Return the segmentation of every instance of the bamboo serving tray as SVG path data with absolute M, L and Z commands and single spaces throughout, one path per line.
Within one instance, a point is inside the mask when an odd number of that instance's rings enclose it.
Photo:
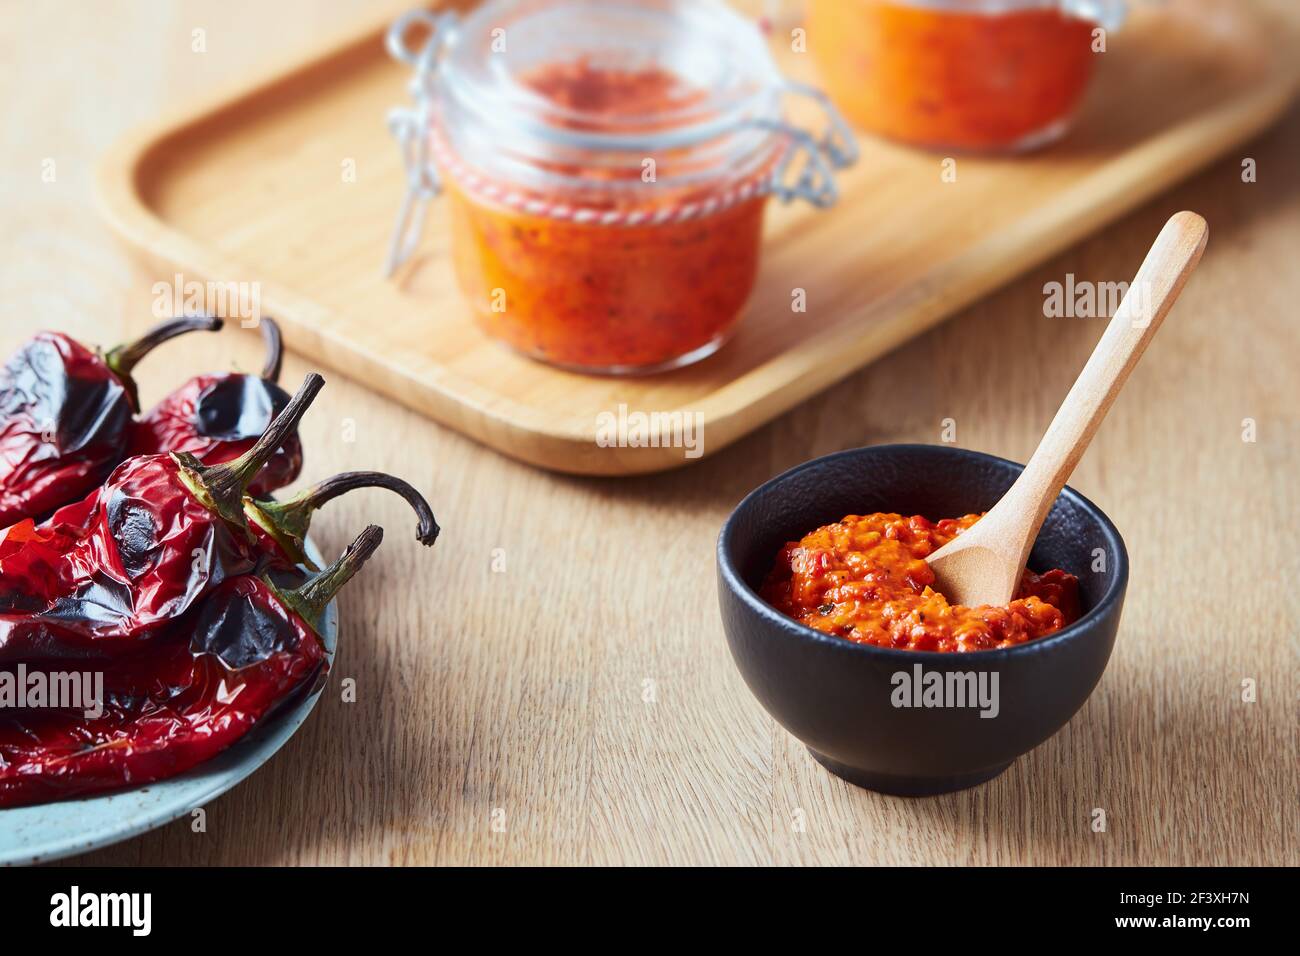
M 99 169 L 100 202 L 113 226 L 146 256 L 161 278 L 260 282 L 262 311 L 281 321 L 288 346 L 508 455 L 552 470 L 614 475 L 660 471 L 695 460 L 667 436 L 644 435 L 651 447 L 602 447 L 596 440 L 602 414 L 669 413 L 703 422 L 703 453 L 718 450 L 1098 228 L 1266 128 L 1284 111 L 1298 85 L 1293 19 L 1250 3 L 1183 0 L 1158 10 L 1140 10 L 1110 42 L 1074 130 L 1064 141 L 1038 154 L 1006 159 L 957 158 L 955 182 L 942 180 L 943 157 L 861 137 L 862 158 L 839 176 L 840 202 L 831 211 L 771 203 L 762 270 L 748 313 L 731 343 L 691 369 L 631 380 L 589 377 L 557 371 L 515 355 L 479 333 L 451 275 L 444 203 L 432 203 L 418 259 L 389 282 L 380 270 L 405 182 L 399 154 L 384 125 L 389 107 L 407 104 L 406 72 L 383 51 L 382 30 L 400 8 L 390 6 L 351 34 L 256 81 L 164 119 L 118 143 Z M 777 58 L 789 76 L 814 81 L 808 57 L 786 52 Z M 807 313 L 790 311 L 794 288 L 806 289 Z M 341 171 L 350 161 L 356 180 L 348 183 Z

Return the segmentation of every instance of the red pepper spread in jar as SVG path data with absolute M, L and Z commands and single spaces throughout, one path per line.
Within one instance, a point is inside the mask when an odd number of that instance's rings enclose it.
M 739 317 L 756 279 L 765 197 L 760 193 L 706 215 L 681 220 L 665 215 L 683 204 L 709 202 L 736 184 L 726 170 L 702 178 L 674 177 L 699 162 L 686 149 L 656 152 L 657 175 L 647 180 L 643 165 L 599 165 L 597 154 L 558 157 L 543 167 L 565 185 L 561 192 L 522 191 L 544 205 L 591 210 L 620 219 L 614 223 L 527 212 L 498 203 L 460 182 L 451 182 L 453 253 L 458 279 L 488 333 L 537 358 L 566 367 L 597 370 L 647 369 L 668 366 L 681 358 L 717 345 Z M 558 126 L 595 133 L 653 132 L 698 109 L 707 94 L 660 67 L 628 69 L 596 65 L 584 59 L 543 65 L 520 78 L 525 88 L 543 99 Z
M 924 146 L 996 151 L 1032 147 L 1058 133 L 1082 97 L 1094 69 L 1093 23 L 1047 6 L 1022 8 L 986 3 L 935 8 L 909 0 L 812 0 L 808 14 L 809 42 L 829 94 L 855 123 L 894 139 Z
M 951 605 L 934 587 L 935 576 L 924 559 L 980 519 L 976 513 L 935 523 L 921 516 L 877 513 L 865 516 L 851 515 L 786 545 L 761 589 L 761 596 L 779 610 L 807 626 L 858 643 L 909 650 L 964 652 L 1008 647 L 1049 635 L 1074 622 L 1080 614 L 1077 578 L 1055 568 L 1041 575 L 1026 570 L 1017 596 L 1007 607 Z

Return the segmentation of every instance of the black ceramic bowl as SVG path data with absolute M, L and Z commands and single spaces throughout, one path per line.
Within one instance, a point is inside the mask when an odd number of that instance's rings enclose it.
M 1083 610 L 1081 620 L 1053 635 L 1007 649 L 964 653 L 907 651 L 857 644 L 808 628 L 771 607 L 756 593 L 783 545 L 846 515 L 885 512 L 920 514 L 935 520 L 988 510 L 1013 483 L 1023 466 L 994 456 L 945 446 L 885 445 L 840 452 L 805 463 L 765 483 L 742 501 L 721 529 L 717 552 L 720 606 L 727 640 L 741 674 L 762 705 L 830 771 L 862 787 L 893 794 L 926 795 L 966 788 L 990 779 L 1069 722 L 1099 681 L 1113 648 L 1128 577 L 1128 557 L 1118 530 L 1096 506 L 1067 486 L 1050 511 L 1028 561 L 1033 570 L 1061 568 L 1078 576 Z

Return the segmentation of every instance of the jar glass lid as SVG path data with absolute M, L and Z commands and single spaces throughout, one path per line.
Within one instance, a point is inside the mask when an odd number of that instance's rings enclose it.
M 472 110 L 490 124 L 517 137 L 522 132 L 548 141 L 637 150 L 702 142 L 754 118 L 778 119 L 782 79 L 757 28 L 725 5 L 711 0 L 492 0 L 458 24 L 445 41 L 437 75 L 441 94 L 457 109 Z M 606 78 L 602 85 L 589 82 L 596 73 Z

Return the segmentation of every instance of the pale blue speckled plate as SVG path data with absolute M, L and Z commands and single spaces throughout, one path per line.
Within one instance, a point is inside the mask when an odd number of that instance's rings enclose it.
M 11 809 L 0 810 L 0 865 L 17 865 L 44 862 L 110 845 L 156 828 L 188 814 L 236 786 L 271 758 L 304 722 L 322 693 L 323 687 L 261 725 L 230 749 L 187 773 L 171 779 L 107 795 Z M 338 616 L 336 600 L 325 610 L 323 639 L 331 662 L 337 646 Z M 306 552 L 320 566 L 325 566 L 318 552 L 309 541 Z

